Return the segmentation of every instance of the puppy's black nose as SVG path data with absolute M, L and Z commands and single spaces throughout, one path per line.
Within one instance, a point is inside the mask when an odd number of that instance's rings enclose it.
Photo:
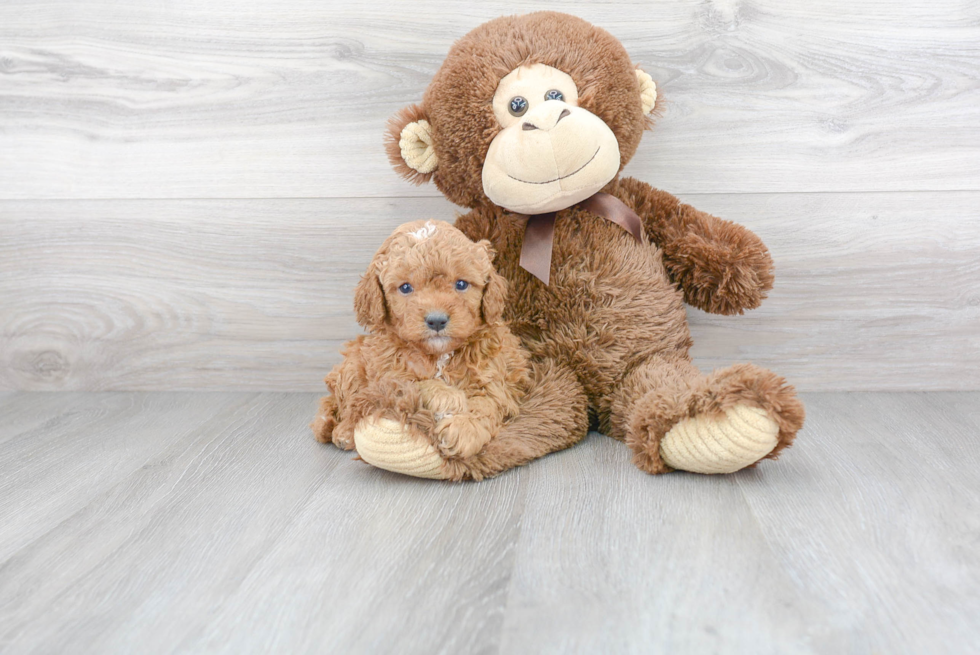
M 425 324 L 431 329 L 435 331 L 440 331 L 445 328 L 449 321 L 449 317 L 443 312 L 431 312 L 425 316 Z

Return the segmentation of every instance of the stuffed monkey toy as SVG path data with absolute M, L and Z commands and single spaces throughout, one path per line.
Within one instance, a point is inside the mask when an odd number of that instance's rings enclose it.
M 482 479 L 580 441 L 592 425 L 631 448 L 635 465 L 652 475 L 678 470 L 708 474 L 733 472 L 775 457 L 792 442 L 804 419 L 803 405 L 783 378 L 751 364 L 739 364 L 704 375 L 693 365 L 688 351 L 692 344 L 683 303 L 720 315 L 740 314 L 759 305 L 773 284 L 773 265 L 765 244 L 746 228 L 698 210 L 640 180 L 619 176 L 651 124 L 658 93 L 650 76 L 635 66 L 617 38 L 579 18 L 552 11 L 496 19 L 481 25 L 455 43 L 419 103 L 399 111 L 390 122 L 386 148 L 396 170 L 416 185 L 431 181 L 449 200 L 470 210 L 454 224 L 474 241 L 488 240 L 497 252 L 496 268 L 511 284 L 505 317 L 535 362 L 534 386 L 516 418 L 476 456 L 444 466 L 440 477 Z M 364 425 L 358 438 L 370 443 L 375 438 Z M 382 438 L 397 441 L 403 437 L 390 430 Z

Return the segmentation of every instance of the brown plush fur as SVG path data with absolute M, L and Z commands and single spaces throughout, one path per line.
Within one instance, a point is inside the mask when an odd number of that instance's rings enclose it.
M 520 65 L 543 63 L 569 73 L 579 90 L 579 105 L 604 119 L 619 139 L 621 162 L 624 167 L 637 148 L 648 120 L 643 113 L 635 68 L 621 44 L 611 34 L 582 20 L 552 12 L 539 12 L 523 16 L 503 17 L 479 26 L 455 43 L 425 93 L 422 105 L 405 108 L 391 119 L 386 139 L 388 156 L 399 173 L 418 184 L 425 179 L 403 164 L 398 146 L 398 136 L 407 123 L 424 118 L 431 124 L 435 138 L 434 148 L 441 164 L 430 177 L 447 198 L 458 205 L 475 207 L 489 202 L 482 189 L 482 165 L 490 143 L 500 130 L 490 102 L 501 78 Z
M 394 117 L 389 130 L 396 135 L 408 121 L 425 117 L 431 123 L 439 166 L 430 178 L 451 201 L 473 209 L 455 223 L 472 240 L 489 240 L 497 252 L 497 268 L 511 283 L 506 317 L 541 369 L 534 388 L 519 417 L 476 457 L 459 463 L 459 477 L 485 477 L 579 441 L 589 428 L 582 398 L 604 432 L 627 443 L 635 453 L 634 462 L 643 470 L 657 474 L 669 470 L 659 456 L 659 442 L 678 420 L 700 414 L 720 417 L 725 409 L 740 402 L 765 409 L 779 425 L 779 445 L 766 457 L 775 458 L 793 439 L 803 422 L 804 410 L 790 385 L 774 374 L 751 365 L 738 365 L 703 376 L 692 364 L 688 353 L 691 343 L 683 302 L 719 314 L 739 314 L 760 304 L 773 284 L 772 261 L 762 241 L 744 228 L 681 203 L 673 196 L 632 178 L 614 179 L 603 191 L 616 195 L 642 217 L 646 241 L 640 244 L 617 225 L 576 206 L 557 213 L 550 285 L 546 286 L 519 267 L 524 221 L 490 202 L 482 189 L 481 170 L 490 143 L 500 129 L 489 104 L 500 79 L 519 65 L 540 62 L 568 73 L 579 87 L 580 105 L 605 120 L 619 140 L 622 167 L 630 160 L 650 119 L 643 115 L 634 68 L 621 44 L 606 32 L 570 15 L 544 12 L 518 17 L 505 17 L 481 25 L 456 43 L 425 93 L 422 104 Z M 397 163 L 400 159 L 389 136 L 389 153 Z M 566 434 L 558 426 L 572 426 Z
M 412 427 L 431 442 L 450 461 L 475 455 L 498 433 L 504 422 L 514 418 L 531 381 L 527 355 L 502 319 L 507 283 L 492 268 L 493 251 L 487 242 L 474 243 L 447 222 L 419 221 L 401 226 L 380 248 L 355 292 L 355 307 L 359 321 L 373 333 L 348 343 L 342 361 L 325 379 L 332 395 L 323 398 L 312 428 L 317 439 L 347 449 L 355 448 L 354 429 L 366 417 L 389 417 Z M 449 318 L 444 329 L 435 330 L 426 324 L 426 316 L 439 311 Z M 464 291 L 455 288 L 459 279 L 470 285 Z M 398 289 L 406 282 L 413 288 L 406 294 Z

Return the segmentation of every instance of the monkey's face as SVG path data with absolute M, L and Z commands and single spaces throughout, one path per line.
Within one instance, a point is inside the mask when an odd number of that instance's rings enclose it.
M 656 86 L 650 76 L 634 66 L 621 43 L 609 33 L 573 16 L 552 12 L 537 12 L 520 16 L 504 16 L 481 25 L 456 42 L 426 91 L 421 104 L 405 107 L 390 120 L 385 146 L 395 170 L 416 184 L 431 180 L 452 202 L 466 207 L 496 206 L 518 213 L 531 214 L 562 210 L 589 197 L 611 183 L 636 151 L 656 103 Z
M 493 98 L 494 114 L 502 129 L 491 142 L 482 171 L 483 188 L 488 198 L 497 205 L 515 213 L 534 214 L 561 210 L 592 196 L 616 176 L 620 166 L 620 150 L 615 134 L 599 117 L 578 105 L 578 89 L 569 74 L 543 64 L 517 67 L 502 79 Z

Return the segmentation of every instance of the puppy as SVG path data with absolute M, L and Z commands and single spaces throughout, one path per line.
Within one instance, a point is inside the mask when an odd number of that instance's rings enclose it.
M 311 426 L 317 439 L 344 449 L 355 449 L 354 428 L 367 417 L 389 417 L 413 428 L 430 440 L 444 458 L 466 458 L 476 454 L 495 436 L 504 422 L 515 416 L 529 383 L 528 356 L 502 319 L 507 290 L 506 281 L 492 267 L 493 252 L 488 241 L 473 242 L 447 222 L 427 220 L 402 225 L 382 244 L 355 291 L 355 308 L 358 322 L 371 333 L 346 344 L 343 361 L 324 379 L 331 394 L 321 399 L 317 417 Z

